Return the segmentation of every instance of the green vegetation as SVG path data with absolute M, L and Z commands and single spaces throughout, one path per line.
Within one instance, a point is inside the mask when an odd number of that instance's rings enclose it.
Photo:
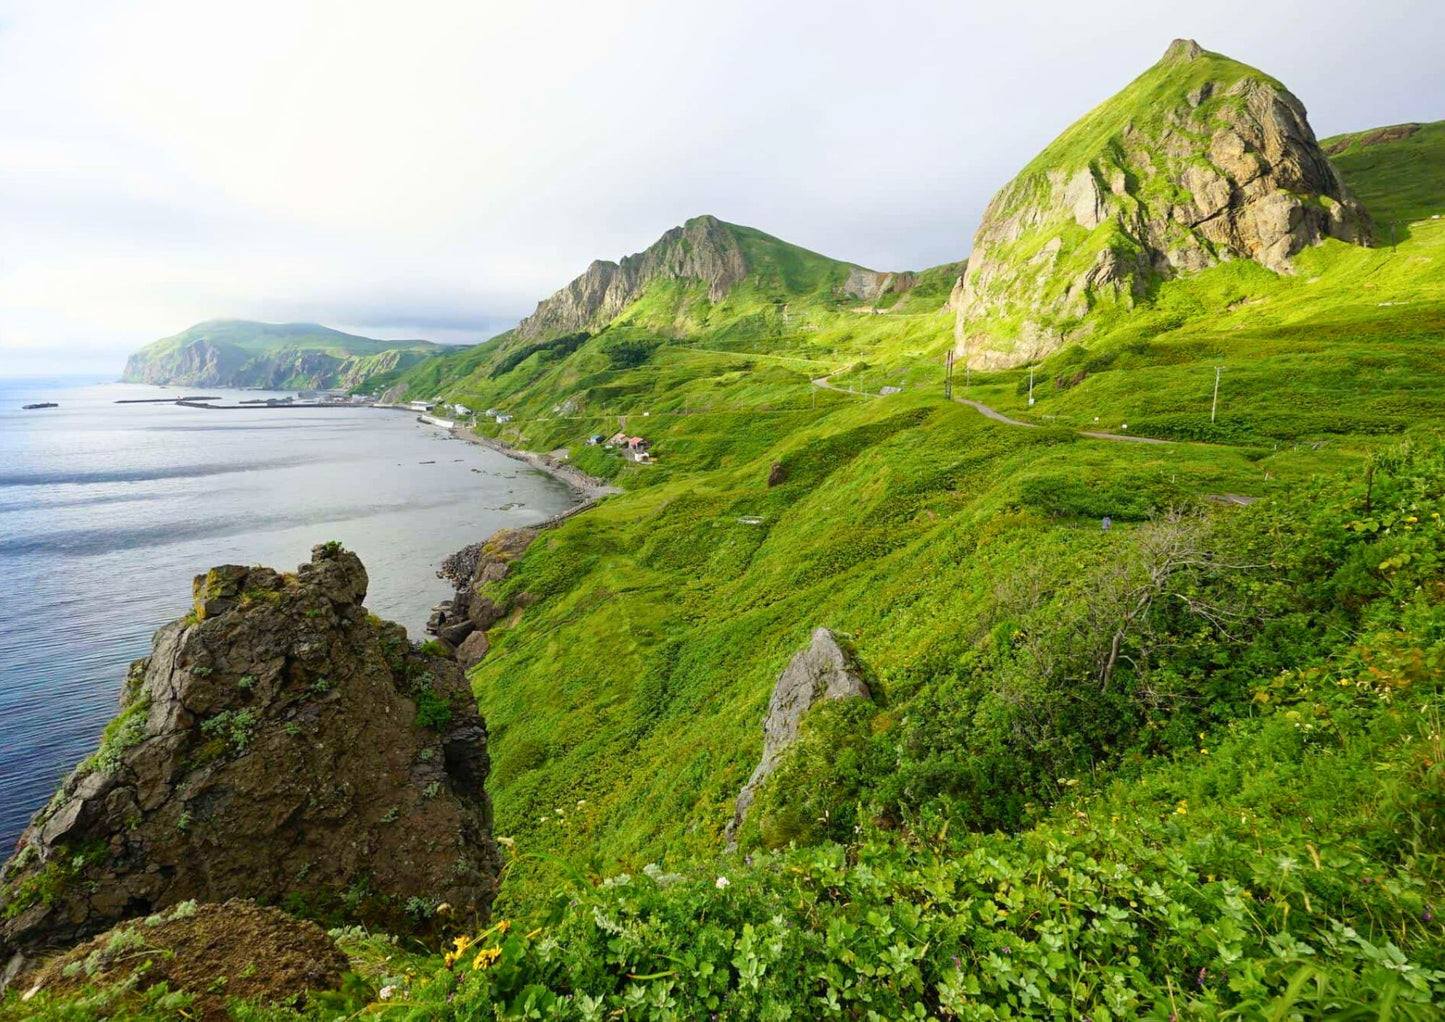
M 946 299 L 958 266 L 921 271 L 910 288 L 866 300 L 843 288 L 852 267 L 733 226 L 751 272 L 716 302 L 702 281 L 658 280 L 598 330 L 524 340 L 514 333 L 427 362 L 398 378 L 418 392 L 514 415 L 490 435 L 535 450 L 567 449 L 574 465 L 626 489 L 540 536 L 486 594 L 520 611 L 494 626 L 471 683 L 489 724 L 496 831 L 510 856 L 491 928 L 480 931 L 422 896 L 405 905 L 419 925 L 456 938 L 445 956 L 354 933 L 342 935 L 358 974 L 312 1015 L 409 1019 L 530 1018 L 1150 1019 L 1435 1018 L 1445 993 L 1445 705 L 1445 377 L 1437 351 L 1445 331 L 1445 226 L 1420 220 L 1390 249 L 1329 243 L 1301 254 L 1290 277 L 1239 260 L 1157 285 L 1142 303 L 1090 309 L 1091 334 L 1028 370 L 954 375 L 954 388 L 1037 427 L 1000 424 L 942 396 L 941 358 L 954 341 Z M 819 625 L 844 633 L 868 671 L 872 700 L 819 706 L 761 792 L 730 854 L 723 833 L 761 750 L 760 724 L 779 671 Z M 1427 132 L 1339 152 L 1353 188 L 1413 207 L 1411 162 L 1388 147 L 1429 143 Z M 418 723 L 441 728 L 451 714 L 399 629 L 382 637 L 393 673 L 415 696 Z M 1224 58 L 1164 63 L 1125 91 L 1134 107 L 1149 108 L 1161 75 L 1173 95 Z M 1063 167 L 1120 128 L 1099 111 L 1065 134 L 1036 169 Z M 657 464 L 639 465 L 585 439 L 622 428 L 650 439 Z M 1171 440 L 1140 445 L 1082 435 L 1102 428 Z M 234 744 L 238 721 L 211 722 L 207 731 Z
M 1333 137 L 1321 142 L 1353 193 L 1364 203 L 1379 227 L 1379 241 L 1388 243 L 1391 237 L 1389 224 L 1397 224 L 1396 237 L 1405 235 L 1403 224 L 1445 214 L 1445 120 L 1416 126 L 1418 130 L 1406 134 L 1410 126 L 1400 126 Z
M 181 333 L 149 344 L 129 358 L 122 380 L 126 382 L 203 386 L 260 387 L 291 389 L 340 387 L 359 390 L 375 378 L 397 374 L 445 350 L 443 346 L 422 340 L 386 341 L 352 335 L 314 324 L 272 324 L 238 320 L 214 320 L 198 324 Z

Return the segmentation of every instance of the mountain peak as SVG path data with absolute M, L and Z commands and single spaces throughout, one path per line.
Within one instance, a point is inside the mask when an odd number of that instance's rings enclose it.
M 1329 237 L 1367 245 L 1370 221 L 1320 149 L 1300 101 L 1280 83 L 1259 71 L 1183 39 L 1172 42 L 1162 60 L 1068 128 L 992 199 L 977 233 L 967 269 L 953 296 L 957 341 L 974 367 L 1011 366 L 1036 359 L 1090 332 L 1099 305 L 1129 306 L 1147 296 L 1157 281 L 1236 258 L 1251 259 L 1280 274 L 1293 272 L 1292 256 Z
M 1165 52 L 1162 61 L 1169 63 L 1181 63 L 1193 61 L 1205 55 L 1205 51 L 1198 42 L 1192 39 L 1180 38 L 1173 40 Z

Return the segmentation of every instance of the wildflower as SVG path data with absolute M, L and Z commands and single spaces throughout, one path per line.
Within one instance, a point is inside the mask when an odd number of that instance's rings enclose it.
M 576 804 L 578 808 L 585 806 L 587 800 L 583 799 L 579 799 Z
M 382 987 L 378 993 L 378 1000 L 387 1000 L 394 996 L 397 991 L 396 985 L 388 985 Z
M 475 942 L 473 938 L 465 935 L 460 935 L 454 939 L 454 951 L 447 953 L 444 957 L 444 965 L 449 968 L 460 959 L 464 952 Z
M 473 965 L 473 970 L 479 970 L 487 968 L 498 960 L 501 956 L 502 951 L 498 948 L 483 948 L 477 955 Z
M 730 885 L 729 879 L 725 876 L 719 876 L 714 883 L 717 889 L 722 890 Z

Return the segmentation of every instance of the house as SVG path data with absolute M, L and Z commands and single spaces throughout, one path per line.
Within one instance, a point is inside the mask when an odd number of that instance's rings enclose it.
M 462 404 L 454 404 L 453 406 L 454 413 L 460 416 L 469 416 L 474 414 L 470 408 Z
M 888 385 L 890 386 L 883 386 L 880 390 L 880 396 L 887 396 L 899 393 L 902 391 L 902 387 Z
M 513 420 L 513 416 L 510 414 L 499 413 L 495 415 L 495 422 L 499 424 L 503 424 Z
M 629 438 L 625 432 L 619 431 L 607 439 L 606 445 L 610 447 L 625 447 Z
M 591 446 L 597 446 L 601 445 L 605 442 L 605 438 L 600 434 L 598 435 L 594 435 L 588 438 L 587 443 Z
M 642 452 L 650 449 L 650 442 L 640 437 L 631 437 L 626 439 L 625 447 L 635 452 Z

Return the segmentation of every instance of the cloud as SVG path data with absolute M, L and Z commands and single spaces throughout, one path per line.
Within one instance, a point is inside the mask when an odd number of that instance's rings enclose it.
M 1223 0 L 1182 14 L 1124 2 L 1023 4 L 804 2 L 701 5 L 624 0 L 608 4 L 333 0 L 261 0 L 243 5 L 140 0 L 132 2 L 0 3 L 0 320 L 64 362 L 78 352 L 116 367 L 134 346 L 211 316 L 299 319 L 469 340 L 508 324 L 595 259 L 638 250 L 681 219 L 707 211 L 818 250 L 878 268 L 920 267 L 965 257 L 971 232 L 992 192 L 1059 130 L 1155 60 L 1173 36 L 1189 35 L 1278 75 L 1304 98 L 1321 133 L 1439 115 L 1445 68 L 1430 48 L 1445 26 L 1445 13 L 1401 0 L 1382 0 L 1363 12 L 1341 0 L 1268 4 Z

